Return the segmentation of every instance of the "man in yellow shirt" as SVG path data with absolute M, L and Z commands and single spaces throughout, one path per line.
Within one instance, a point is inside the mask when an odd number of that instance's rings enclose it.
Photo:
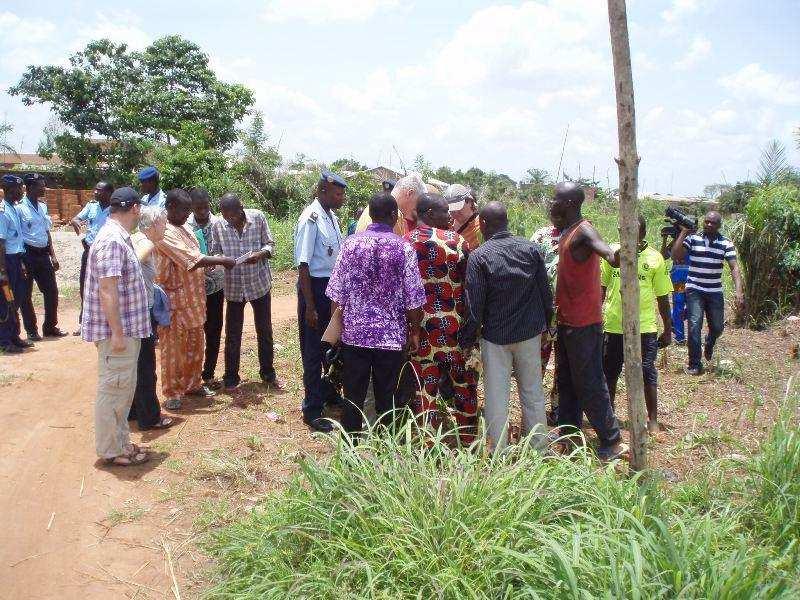
M 643 217 L 639 216 L 638 276 L 640 292 L 640 326 L 645 399 L 648 413 L 648 430 L 652 433 L 658 432 L 657 413 L 657 372 L 655 364 L 659 347 L 667 347 L 671 342 L 672 322 L 670 312 L 669 295 L 673 289 L 666 262 L 660 253 L 645 242 L 646 223 Z M 601 279 L 604 301 L 604 353 L 603 362 L 605 376 L 613 405 L 618 380 L 624 362 L 621 295 L 620 290 L 620 270 L 603 261 L 601 267 Z M 655 305 L 657 304 L 663 326 L 663 332 L 659 337 Z
M 427 192 L 424 181 L 418 173 L 410 173 L 397 181 L 391 192 L 398 206 L 398 217 L 393 232 L 402 237 L 416 227 L 417 217 L 416 207 L 421 196 Z M 356 232 L 363 232 L 372 222 L 369 213 L 368 207 L 366 207 L 359 218 L 356 228 Z

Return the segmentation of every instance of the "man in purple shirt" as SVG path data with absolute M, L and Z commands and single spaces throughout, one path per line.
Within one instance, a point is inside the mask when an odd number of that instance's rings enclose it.
M 332 312 L 338 307 L 342 308 L 343 320 L 342 336 L 343 390 L 346 401 L 341 418 L 343 428 L 349 432 L 360 432 L 362 428 L 362 413 L 368 385 L 372 376 L 375 396 L 376 411 L 383 424 L 391 424 L 394 392 L 406 350 L 415 350 L 418 344 L 420 323 L 425 296 L 415 252 L 411 246 L 392 231 L 399 213 L 397 203 L 389 193 L 378 193 L 369 201 L 369 213 L 372 223 L 366 230 L 346 238 L 342 245 L 325 294 L 333 301 Z

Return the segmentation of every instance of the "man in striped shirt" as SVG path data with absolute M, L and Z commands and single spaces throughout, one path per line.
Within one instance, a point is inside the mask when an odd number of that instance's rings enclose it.
M 731 241 L 719 233 L 722 221 L 719 212 L 711 211 L 705 215 L 702 233 L 693 233 L 683 227 L 673 246 L 672 254 L 675 261 L 684 263 L 688 257 L 689 271 L 685 287 L 689 329 L 688 337 L 689 363 L 685 373 L 692 375 L 700 375 L 703 371 L 701 360 L 701 338 L 704 313 L 708 320 L 709 329 L 705 342 L 703 354 L 707 362 L 711 360 L 715 343 L 722 333 L 724 326 L 724 300 L 722 282 L 723 263 L 728 263 L 735 286 L 735 298 L 737 310 L 741 310 L 744 304 L 743 288 L 734 245 Z

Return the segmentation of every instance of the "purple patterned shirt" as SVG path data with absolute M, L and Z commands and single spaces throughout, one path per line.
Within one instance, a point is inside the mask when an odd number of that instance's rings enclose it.
M 407 341 L 407 330 L 406 311 L 421 307 L 425 302 L 425 294 L 419 271 L 416 254 L 410 244 L 392 232 L 391 227 L 373 222 L 365 231 L 350 236 L 343 242 L 327 288 L 327 295 L 343 309 L 342 343 L 353 346 L 392 350 L 400 350 Z

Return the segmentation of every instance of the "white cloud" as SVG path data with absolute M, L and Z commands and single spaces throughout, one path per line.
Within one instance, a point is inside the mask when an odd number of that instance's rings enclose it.
M 643 52 L 635 52 L 632 58 L 634 74 L 641 72 L 646 72 L 654 70 L 657 66 L 655 62 L 651 59 L 647 53 Z
M 698 10 L 700 4 L 699 0 L 672 0 L 671 6 L 662 12 L 661 16 L 663 20 L 669 23 L 673 23 L 685 17 L 694 13 Z
M 82 24 L 78 29 L 79 33 L 70 45 L 70 52 L 78 51 L 83 49 L 89 41 L 106 38 L 116 43 L 124 43 L 132 50 L 140 50 L 146 47 L 153 38 L 141 28 L 141 19 L 130 10 L 125 10 L 108 13 L 98 12 L 95 17 L 95 21 Z
M 494 6 L 475 12 L 465 24 L 458 28 L 452 38 L 442 49 L 434 63 L 434 76 L 436 80 L 456 81 L 461 85 L 486 85 L 492 87 L 546 90 L 553 87 L 555 78 L 575 81 L 579 78 L 597 78 L 609 74 L 607 16 L 601 2 L 593 0 L 550 0 L 546 2 L 524 2 L 518 6 Z
M 280 23 L 295 20 L 300 20 L 315 24 L 321 24 L 329 22 L 341 22 L 345 21 L 362 22 L 368 21 L 379 12 L 395 10 L 400 7 L 400 0 L 269 0 L 262 15 L 263 20 Z
M 674 64 L 674 68 L 678 70 L 686 70 L 694 66 L 710 55 L 712 45 L 710 41 L 703 36 L 696 36 L 693 40 L 685 55 Z
M 766 71 L 757 63 L 752 63 L 742 67 L 739 71 L 720 78 L 719 83 L 739 98 L 771 104 L 791 106 L 800 104 L 800 79 L 793 79 L 779 74 Z

